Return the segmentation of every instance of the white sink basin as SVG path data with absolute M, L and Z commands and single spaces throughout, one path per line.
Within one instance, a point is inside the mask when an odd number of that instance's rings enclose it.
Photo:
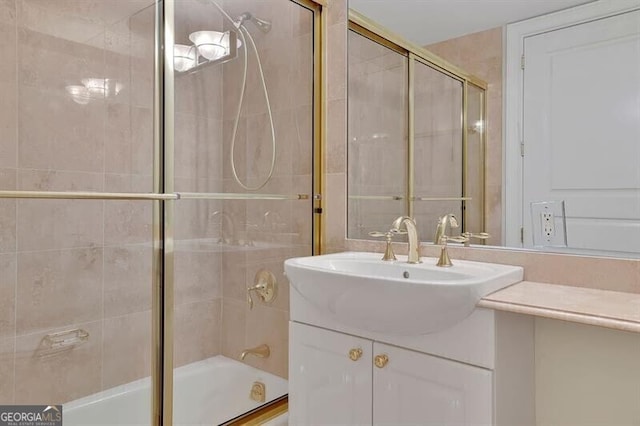
M 374 332 L 401 335 L 422 335 L 445 329 L 459 322 L 471 314 L 479 300 L 486 295 L 521 281 L 523 277 L 522 267 L 459 260 L 453 259 L 454 266 L 448 268 L 436 267 L 434 258 L 423 258 L 423 264 L 407 264 L 401 255 L 398 261 L 390 262 L 382 261 L 380 253 L 350 252 L 310 257 L 294 258 L 285 261 L 285 271 L 293 288 L 306 300 L 344 325 Z

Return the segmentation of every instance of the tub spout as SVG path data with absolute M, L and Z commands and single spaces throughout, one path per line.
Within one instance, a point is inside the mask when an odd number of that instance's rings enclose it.
M 244 360 L 246 356 L 250 354 L 260 358 L 266 358 L 270 356 L 270 350 L 269 346 L 265 344 L 262 344 L 254 348 L 246 349 L 241 353 L 240 360 Z

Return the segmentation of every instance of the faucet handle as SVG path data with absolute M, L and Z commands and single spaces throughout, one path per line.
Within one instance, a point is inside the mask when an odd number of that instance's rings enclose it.
M 465 243 L 469 241 L 469 238 L 463 235 L 459 236 L 446 236 L 446 235 L 441 238 L 443 238 L 445 242 L 450 242 L 448 241 L 459 243 Z
M 270 303 L 276 298 L 277 281 L 273 273 L 265 269 L 261 269 L 256 274 L 254 278 L 254 285 L 247 288 L 247 301 L 250 310 L 253 309 L 254 303 L 252 296 L 252 292 L 256 292 L 263 303 Z
M 392 261 L 397 260 L 393 251 L 392 240 L 394 235 L 406 233 L 407 232 L 397 232 L 394 230 L 390 230 L 386 232 L 374 231 L 369 232 L 369 236 L 376 238 L 380 238 L 382 237 L 386 238 L 386 247 L 385 252 L 382 259 L 384 261 Z
M 485 240 L 491 237 L 492 236 L 488 233 L 484 232 L 477 233 L 467 232 L 460 234 L 468 240 L 464 242 L 465 246 L 469 246 L 469 241 L 471 238 L 482 239 L 480 240 Z

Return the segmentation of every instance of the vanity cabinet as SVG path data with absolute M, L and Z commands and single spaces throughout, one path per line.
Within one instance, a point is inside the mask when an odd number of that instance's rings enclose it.
M 454 425 L 493 425 L 493 373 L 489 370 L 391 345 L 313 326 L 292 322 L 290 326 L 290 423 L 297 425 L 412 425 L 423 424 Z

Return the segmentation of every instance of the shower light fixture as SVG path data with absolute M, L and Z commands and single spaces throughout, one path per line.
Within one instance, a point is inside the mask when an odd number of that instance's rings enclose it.
M 174 69 L 178 72 L 186 72 L 198 67 L 201 65 L 225 62 L 236 57 L 238 49 L 242 46 L 242 42 L 238 39 L 235 31 L 230 30 L 225 32 L 213 31 L 197 31 L 190 34 L 189 38 L 193 45 L 188 45 L 176 44 L 174 47 Z

